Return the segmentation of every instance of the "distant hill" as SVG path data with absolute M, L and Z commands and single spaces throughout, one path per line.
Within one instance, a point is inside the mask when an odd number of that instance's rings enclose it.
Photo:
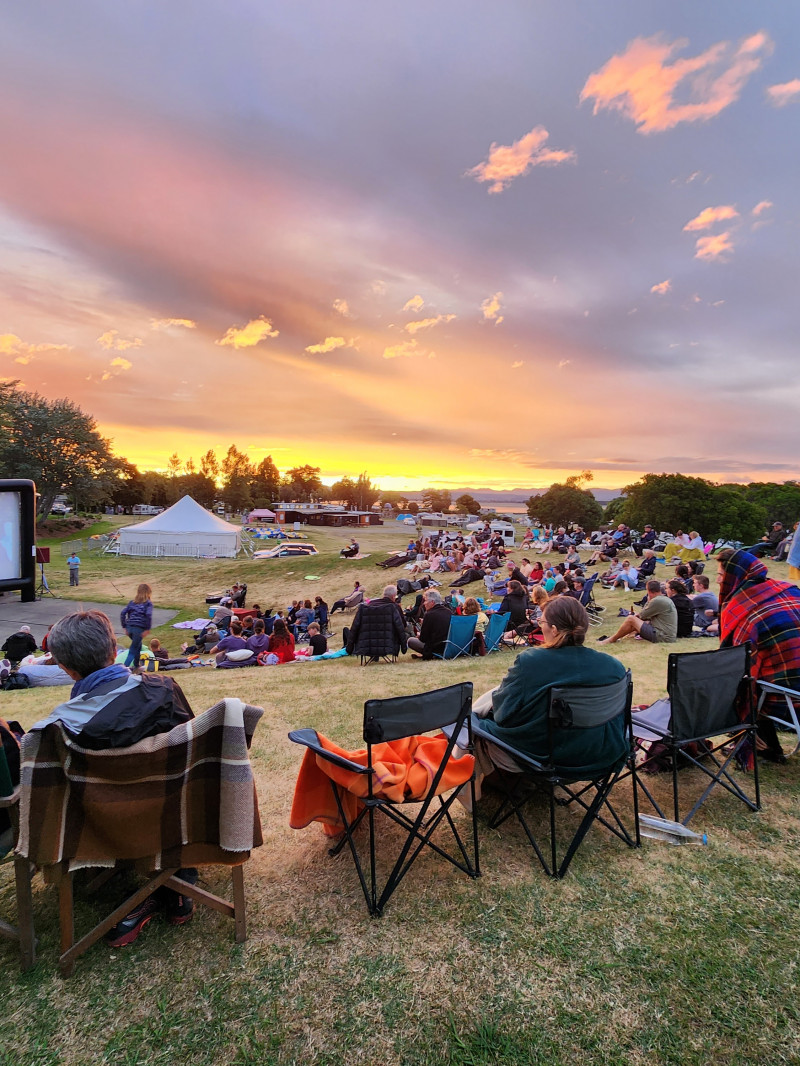
M 530 490 L 516 489 L 503 491 L 480 488 L 465 488 L 450 489 L 452 500 L 455 501 L 459 496 L 467 494 L 471 495 L 483 503 L 500 505 L 505 504 L 524 504 L 531 495 L 547 490 Z M 590 487 L 590 490 L 599 503 L 605 504 L 621 495 L 620 490 L 614 489 Z M 421 498 L 421 493 L 408 492 L 406 498 L 419 502 Z

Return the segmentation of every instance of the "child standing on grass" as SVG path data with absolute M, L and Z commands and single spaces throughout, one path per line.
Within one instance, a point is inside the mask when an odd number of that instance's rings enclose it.
M 152 590 L 149 585 L 143 583 L 138 586 L 136 595 L 121 612 L 121 625 L 132 642 L 123 665 L 137 667 L 139 663 L 143 637 L 151 630 L 153 605 L 151 601 Z

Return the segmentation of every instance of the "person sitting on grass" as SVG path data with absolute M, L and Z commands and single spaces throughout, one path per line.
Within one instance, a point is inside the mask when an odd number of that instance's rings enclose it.
M 359 543 L 353 538 L 345 548 L 341 549 L 340 556 L 342 558 L 354 558 L 359 554 L 360 548 Z
M 643 639 L 653 643 L 674 643 L 677 637 L 677 611 L 672 601 L 662 592 L 661 583 L 654 578 L 647 582 L 647 601 L 639 615 L 633 613 L 624 618 L 617 632 L 611 636 L 605 635 L 598 638 L 599 642 L 615 643 L 628 636 L 637 635 Z
M 452 616 L 450 610 L 443 604 L 441 595 L 436 590 L 426 590 L 423 599 L 424 614 L 422 620 L 419 637 L 408 637 L 408 646 L 414 654 L 412 658 L 432 659 L 436 655 L 442 655 L 449 635 L 450 620 Z
M 694 577 L 695 594 L 690 597 L 694 613 L 694 626 L 704 632 L 718 616 L 719 610 L 719 601 L 717 595 L 711 591 L 709 578 L 704 574 L 699 574 Z
M 220 639 L 217 644 L 209 649 L 209 654 L 216 656 L 217 666 L 226 660 L 227 651 L 238 651 L 246 649 L 246 643 L 242 636 L 242 632 L 243 628 L 242 624 L 238 619 L 234 618 L 231 622 L 229 635 Z
M 74 682 L 70 699 L 56 707 L 49 716 L 32 725 L 32 730 L 40 730 L 58 721 L 78 746 L 92 750 L 126 748 L 195 718 L 184 692 L 173 679 L 157 674 L 132 674 L 127 667 L 115 664 L 117 646 L 112 624 L 103 612 L 92 610 L 70 614 L 55 623 L 49 635 L 48 646 L 51 654 L 61 668 Z M 168 923 L 181 926 L 192 918 L 195 905 L 190 898 L 169 889 L 160 889 L 135 908 L 105 935 L 112 948 L 132 944 L 157 912 L 165 909 Z M 177 871 L 177 876 L 191 885 L 197 882 L 197 871 L 191 867 Z
M 642 585 L 644 581 L 648 580 L 654 576 L 657 559 L 655 551 L 651 549 L 644 549 L 642 553 L 642 558 L 638 565 L 638 584 Z
M 266 632 L 265 624 L 263 619 L 257 618 L 253 625 L 253 633 L 246 641 L 246 647 L 252 651 L 257 656 L 269 650 L 270 639 Z
M 320 625 L 316 622 L 312 622 L 308 627 L 307 633 L 312 656 L 324 655 L 328 651 L 327 639 L 321 632 Z
M 694 608 L 688 596 L 685 584 L 680 579 L 672 579 L 667 582 L 666 593 L 671 600 L 676 609 L 677 615 L 677 638 L 680 639 L 692 636 L 694 620 Z
M 777 553 L 779 544 L 783 541 L 786 536 L 786 532 L 781 522 L 777 521 L 772 524 L 772 529 L 763 536 L 760 541 L 748 547 L 741 549 L 757 557 L 768 554 L 773 556 Z
M 275 655 L 280 663 L 291 662 L 295 660 L 295 641 L 284 620 L 277 617 L 270 640 L 269 653 Z
M 611 575 L 610 581 L 613 588 L 620 588 L 624 590 L 635 590 L 638 584 L 639 576 L 637 569 L 632 566 L 628 559 L 622 561 L 620 568 L 616 572 Z
M 159 668 L 166 668 L 173 666 L 182 665 L 188 663 L 188 659 L 184 657 L 178 657 L 174 658 L 170 657 L 168 650 L 162 646 L 158 638 L 154 638 L 149 642 L 149 646 L 154 658 L 159 661 Z

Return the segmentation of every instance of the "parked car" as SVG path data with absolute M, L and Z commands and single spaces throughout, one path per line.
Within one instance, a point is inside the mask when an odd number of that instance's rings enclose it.
M 269 559 L 289 557 L 306 556 L 318 554 L 317 550 L 313 544 L 307 543 L 283 543 L 273 548 L 260 550 L 253 553 L 253 559 Z

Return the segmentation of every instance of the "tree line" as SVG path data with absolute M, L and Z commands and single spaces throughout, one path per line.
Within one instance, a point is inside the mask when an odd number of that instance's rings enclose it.
M 167 507 L 186 494 L 208 509 L 220 500 L 231 513 L 281 502 L 339 502 L 353 509 L 368 510 L 377 502 L 390 505 L 395 512 L 450 512 L 477 515 L 481 510 L 479 501 L 467 493 L 454 500 L 447 489 L 425 488 L 419 505 L 400 490 L 382 490 L 364 471 L 355 478 L 346 476 L 329 487 L 322 484 L 320 467 L 307 464 L 280 471 L 270 455 L 256 463 L 233 443 L 221 458 L 210 448 L 198 461 L 170 455 L 164 471 L 143 471 L 113 452 L 110 440 L 101 435 L 93 418 L 68 399 L 49 400 L 12 382 L 0 382 L 0 477 L 29 478 L 38 485 L 40 518 L 48 515 L 58 494 L 67 494 L 76 510 L 92 510 L 110 504 L 128 509 L 139 503 Z M 677 474 L 646 474 L 603 508 L 586 486 L 594 479 L 591 471 L 583 471 L 527 499 L 530 518 L 555 525 L 578 524 L 590 530 L 604 523 L 624 522 L 640 530 L 646 522 L 666 531 L 697 529 L 704 537 L 755 540 L 775 520 L 789 527 L 800 517 L 800 481 L 719 485 L 701 478 Z

